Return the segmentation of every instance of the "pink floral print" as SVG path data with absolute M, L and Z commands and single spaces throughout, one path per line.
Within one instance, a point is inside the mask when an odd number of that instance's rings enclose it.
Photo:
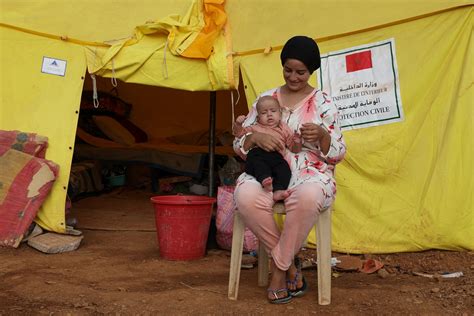
M 319 144 L 313 144 L 303 143 L 303 150 L 295 154 L 287 150 L 285 154 L 285 158 L 289 164 L 292 171 L 292 177 L 289 185 L 289 189 L 306 182 L 317 182 L 321 184 L 323 188 L 323 192 L 326 199 L 324 204 L 327 206 L 332 203 L 336 190 L 336 186 L 334 178 L 334 166 L 343 159 L 346 151 L 346 147 L 339 124 L 337 107 L 333 104 L 329 96 L 325 93 L 316 89 L 292 109 L 283 108 L 282 115 L 282 119 L 293 131 L 298 132 L 301 124 L 311 122 L 319 125 L 325 128 L 329 133 L 331 137 L 330 149 L 326 155 L 322 154 Z M 256 119 L 255 102 L 252 109 L 243 124 L 244 127 L 255 124 Z M 241 139 L 236 138 L 234 142 L 234 151 L 245 160 L 245 156 L 241 150 Z M 247 181 L 257 181 L 251 176 L 244 173 L 238 178 L 237 185 Z M 280 92 L 280 88 L 276 88 L 265 92 L 260 96 L 270 95 L 278 99 Z

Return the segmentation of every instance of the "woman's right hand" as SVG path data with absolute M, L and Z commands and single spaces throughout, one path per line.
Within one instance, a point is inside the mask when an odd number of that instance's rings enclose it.
M 284 150 L 285 146 L 282 140 L 278 139 L 278 138 L 268 134 L 258 132 L 254 132 L 246 138 L 244 146 L 245 151 L 251 148 L 256 146 L 269 152 L 273 151 L 277 151 Z

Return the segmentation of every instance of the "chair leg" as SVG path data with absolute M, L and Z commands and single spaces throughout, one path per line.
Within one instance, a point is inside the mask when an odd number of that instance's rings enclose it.
M 245 225 L 239 214 L 236 209 L 234 216 L 233 232 L 231 254 L 230 268 L 229 281 L 228 294 L 228 298 L 232 300 L 237 300 L 240 277 L 243 246 Z
M 318 265 L 317 269 L 318 275 L 318 301 L 320 305 L 329 305 L 331 302 L 331 212 L 331 208 L 328 208 L 320 213 L 317 223 L 316 235 L 317 243 L 317 259 Z
M 268 284 L 268 273 L 269 267 L 268 269 L 269 260 L 268 255 L 262 243 L 259 240 L 258 257 L 258 285 L 262 287 L 267 286 Z

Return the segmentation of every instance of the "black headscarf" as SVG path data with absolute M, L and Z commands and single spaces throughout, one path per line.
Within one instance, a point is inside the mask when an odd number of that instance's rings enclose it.
M 304 36 L 294 36 L 286 42 L 281 52 L 280 59 L 283 66 L 287 59 L 296 59 L 300 61 L 305 64 L 311 74 L 320 67 L 320 54 L 319 49 L 316 42 L 311 38 Z

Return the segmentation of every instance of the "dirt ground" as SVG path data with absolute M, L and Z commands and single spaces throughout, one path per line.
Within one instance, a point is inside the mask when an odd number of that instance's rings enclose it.
M 96 197 L 89 197 L 73 203 L 72 215 L 78 219 L 77 228 L 83 232 L 84 238 L 78 250 L 61 254 L 44 254 L 23 243 L 18 249 L 0 248 L 0 315 L 99 315 L 103 314 L 144 315 L 164 314 L 171 315 L 222 315 L 285 314 L 308 315 L 315 314 L 342 315 L 474 315 L 474 252 L 462 252 L 434 251 L 363 256 L 379 260 L 384 263 L 388 275 L 368 274 L 357 272 L 334 272 L 332 280 L 332 303 L 328 306 L 319 306 L 317 302 L 316 269 L 312 268 L 303 270 L 311 288 L 308 294 L 285 305 L 272 305 L 267 302 L 265 289 L 257 287 L 257 268 L 242 270 L 238 301 L 227 300 L 227 293 L 230 251 L 210 248 L 204 258 L 193 261 L 170 261 L 160 258 L 155 230 L 153 209 L 148 199 L 152 194 L 138 191 L 122 191 Z M 438 277 L 432 278 L 413 275 L 413 271 L 437 275 L 462 270 L 464 277 L 448 279 Z M 303 253 L 306 258 L 315 258 L 315 250 L 307 250 Z

